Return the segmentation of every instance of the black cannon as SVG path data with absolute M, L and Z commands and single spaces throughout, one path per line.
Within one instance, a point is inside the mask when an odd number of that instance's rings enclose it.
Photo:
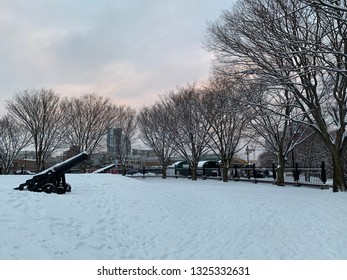
M 84 152 L 73 157 L 55 165 L 33 176 L 33 178 L 28 180 L 24 183 L 19 185 L 15 190 L 27 190 L 37 192 L 41 192 L 63 194 L 66 192 L 70 192 L 71 188 L 70 184 L 66 183 L 65 177 L 65 173 L 75 166 L 88 158 L 88 153 Z

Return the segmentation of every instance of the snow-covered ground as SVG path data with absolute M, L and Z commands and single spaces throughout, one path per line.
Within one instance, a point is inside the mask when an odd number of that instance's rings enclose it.
M 67 174 L 67 180 L 72 186 L 72 192 L 63 195 L 18 191 L 11 189 L 33 176 L 27 175 L 0 175 L 0 259 L 151 259 L 287 259 L 347 259 L 347 193 L 334 193 L 330 190 L 323 190 L 292 186 L 278 187 L 270 184 L 238 182 L 225 183 L 215 180 L 204 180 L 192 181 L 187 179 L 131 178 L 108 174 Z

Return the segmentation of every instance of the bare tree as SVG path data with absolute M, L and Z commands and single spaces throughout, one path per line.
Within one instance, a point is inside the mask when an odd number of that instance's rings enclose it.
M 340 1 L 332 0 L 302 0 L 305 2 L 309 4 L 309 5 L 313 5 L 320 9 L 324 10 L 324 13 L 340 21 L 345 21 L 347 20 L 346 16 L 347 8 L 347 2 L 344 0 L 338 0 Z
M 27 146 L 31 139 L 29 133 L 15 122 L 9 115 L 6 115 L 0 119 L 0 158 L 1 166 L 5 173 L 9 173 L 10 168 L 14 160 L 18 154 L 23 148 Z
M 209 148 L 209 142 L 210 140 L 208 132 L 210 130 L 209 125 L 205 118 L 201 110 L 201 102 L 202 95 L 201 90 L 198 90 L 195 85 L 190 85 L 178 88 L 177 93 L 173 92 L 169 93 L 166 100 L 162 100 L 169 117 L 166 129 L 171 141 L 174 145 L 176 152 L 182 156 L 189 164 L 191 168 L 192 177 L 193 181 L 197 179 L 197 167 L 201 157 Z
M 137 118 L 140 135 L 140 139 L 147 145 L 152 148 L 159 160 L 162 166 L 162 175 L 165 180 L 167 173 L 167 167 L 170 163 L 171 156 L 175 151 L 169 137 L 166 127 L 168 123 L 169 118 L 168 113 L 165 108 L 161 103 L 157 102 L 157 103 L 150 107 L 141 108 L 143 109 L 139 113 Z
M 240 93 L 237 86 L 233 83 L 221 77 L 216 76 L 210 80 L 205 89 L 202 103 L 204 115 L 204 117 L 209 125 L 210 147 L 220 159 L 222 167 L 222 175 L 224 183 L 228 181 L 228 171 L 232 166 L 233 158 L 235 154 L 244 148 L 247 143 L 244 139 L 248 132 L 248 125 L 249 121 L 243 109 L 243 105 L 238 97 Z
M 118 115 L 119 111 L 117 107 L 111 103 L 110 99 L 94 94 L 86 94 L 80 97 L 65 98 L 62 103 L 62 109 L 64 112 L 64 118 L 66 129 L 66 141 L 72 146 L 78 147 L 79 152 L 86 151 L 91 156 L 99 146 L 109 127 L 111 127 Z M 86 168 L 85 163 L 82 167 L 84 172 Z
M 323 161 L 327 163 L 326 168 L 331 170 L 331 161 L 329 152 L 326 147 L 326 146 L 319 135 L 311 129 L 305 132 L 308 137 L 305 141 L 295 148 L 293 156 L 298 163 L 302 166 L 312 167 L 313 166 L 319 166 L 321 163 Z
M 258 157 L 258 161 L 261 167 L 265 167 L 268 168 L 272 166 L 277 159 L 276 155 L 268 151 L 263 151 L 265 152 L 260 153 Z
M 275 155 L 277 159 L 277 173 L 276 184 L 280 186 L 284 186 L 284 170 L 290 154 L 293 153 L 294 148 L 298 146 L 309 137 L 312 133 L 306 133 L 308 126 L 303 121 L 304 116 L 300 115 L 295 105 L 295 100 L 289 92 L 281 88 L 252 85 L 250 81 L 244 85 L 244 89 L 248 94 L 241 99 L 247 106 L 245 106 L 245 114 L 251 119 L 250 124 L 258 137 L 257 142 L 267 150 Z
M 52 154 L 55 151 L 62 145 L 62 132 L 64 131 L 64 127 L 62 121 L 63 116 L 60 109 L 60 97 L 52 89 L 34 89 L 32 90 L 26 90 L 17 94 L 11 99 L 7 101 L 7 108 L 9 112 L 20 126 L 27 130 L 30 134 L 33 142 L 36 155 L 36 171 L 38 171 L 45 168 L 45 163 Z
M 340 9 L 337 17 L 333 17 L 323 9 L 317 9 L 316 3 L 310 4 L 303 0 L 244 0 L 238 2 L 233 11 L 225 11 L 218 22 L 212 23 L 209 27 L 207 45 L 216 55 L 219 63 L 226 64 L 231 67 L 237 65 L 242 72 L 262 77 L 262 81 L 267 80 L 279 85 L 295 99 L 295 106 L 300 109 L 300 114 L 304 116 L 304 122 L 315 130 L 321 137 L 330 151 L 333 163 L 333 191 L 346 190 L 343 169 L 343 159 L 347 146 L 346 128 L 347 124 L 347 94 L 346 90 L 347 84 L 347 25 L 345 24 L 346 12 Z
M 131 145 L 135 138 L 137 130 L 136 110 L 128 106 L 121 106 L 118 111 L 118 118 L 113 122 L 111 127 L 115 127 L 118 131 L 119 136 L 114 138 L 115 144 L 114 142 L 115 154 L 116 158 L 118 159 L 122 169 L 122 175 L 126 175 L 126 162 L 128 158 L 131 154 Z

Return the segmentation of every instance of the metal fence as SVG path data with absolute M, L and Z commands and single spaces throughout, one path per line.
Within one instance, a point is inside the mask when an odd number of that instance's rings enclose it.
M 291 168 L 285 168 L 285 184 L 291 184 L 299 186 L 307 186 L 324 188 L 329 188 L 329 182 L 326 177 L 325 166 L 323 161 L 319 167 L 301 167 L 297 164 Z M 254 165 L 238 166 L 236 165 L 228 170 L 228 179 L 232 180 L 251 181 L 255 183 L 260 182 L 264 182 L 271 183 L 275 182 L 277 175 L 275 165 L 268 167 L 258 167 Z M 213 179 L 222 180 L 222 171 L 220 167 L 215 168 L 197 168 L 197 175 L 198 179 Z M 145 167 L 141 170 L 129 170 L 126 174 L 133 176 L 139 176 L 146 177 L 151 176 L 160 177 L 162 176 L 162 172 L 161 168 L 147 168 Z M 179 168 L 171 167 L 167 167 L 167 177 L 186 178 L 190 178 L 192 174 L 189 166 Z

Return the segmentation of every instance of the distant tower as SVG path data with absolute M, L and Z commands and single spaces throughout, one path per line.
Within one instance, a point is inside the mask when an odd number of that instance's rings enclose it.
M 126 154 L 130 154 L 131 148 L 131 143 L 128 138 L 122 133 L 122 129 L 120 128 L 109 128 L 107 132 L 107 152 L 112 155 L 115 155 L 116 157 L 120 157 L 121 153 L 122 155 Z

